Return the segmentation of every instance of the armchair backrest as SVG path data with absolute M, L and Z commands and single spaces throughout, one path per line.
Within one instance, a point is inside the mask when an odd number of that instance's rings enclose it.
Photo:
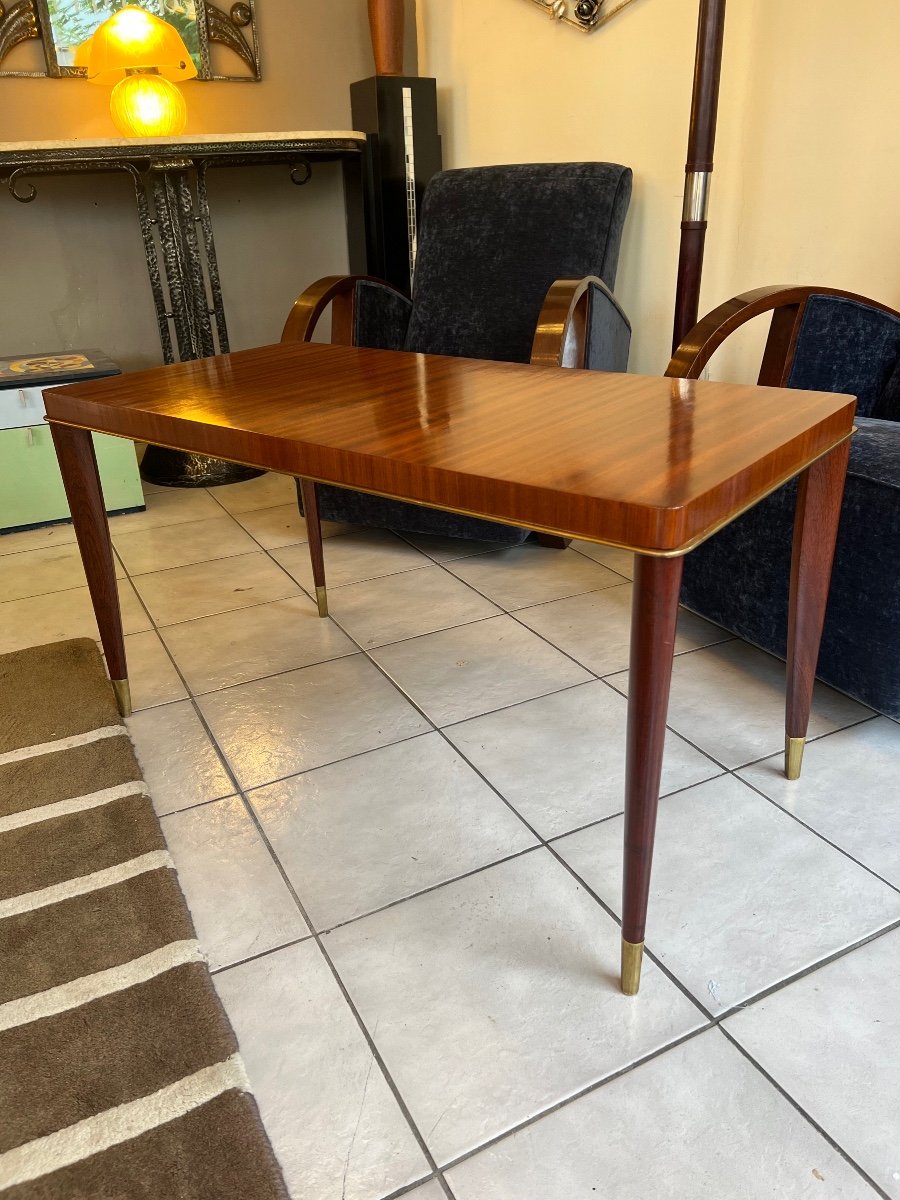
M 667 376 L 696 379 L 728 336 L 754 317 L 769 313 L 773 314 L 759 373 L 759 384 L 857 395 L 857 416 L 900 421 L 900 313 L 872 299 L 835 289 L 803 286 L 759 288 L 732 298 L 705 316 L 686 334 L 665 371 Z
M 900 315 L 854 298 L 836 295 L 812 294 L 805 305 L 797 334 L 787 387 L 852 394 L 858 396 L 857 415 L 900 419 L 900 412 L 887 411 L 887 388 L 892 375 L 900 365 Z
M 426 188 L 419 228 L 413 302 L 404 348 L 412 351 L 527 363 L 539 314 L 548 289 L 556 279 L 597 275 L 611 289 L 614 285 L 623 226 L 631 194 L 632 171 L 610 162 L 497 166 L 447 171 L 434 176 Z

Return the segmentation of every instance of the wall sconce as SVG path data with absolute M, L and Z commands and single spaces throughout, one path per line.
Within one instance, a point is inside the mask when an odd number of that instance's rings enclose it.
M 117 129 L 126 136 L 133 137 L 176 135 L 184 130 L 187 119 L 187 108 L 183 95 L 174 83 L 195 77 L 197 73 L 186 46 L 175 28 L 142 8 L 130 5 L 121 9 L 99 26 L 91 38 L 80 46 L 76 55 L 76 64 L 86 67 L 89 82 L 113 87 L 110 102 L 110 112 Z

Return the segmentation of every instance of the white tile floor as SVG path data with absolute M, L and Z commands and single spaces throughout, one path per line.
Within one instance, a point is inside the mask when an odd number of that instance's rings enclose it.
M 333 619 L 320 621 L 311 598 L 305 539 L 290 480 L 273 476 L 207 492 L 152 490 L 146 513 L 114 519 L 135 710 L 130 727 L 222 998 L 237 1031 L 258 1101 L 293 1195 L 304 1200 L 589 1200 L 900 1196 L 900 726 L 820 687 L 801 781 L 788 784 L 780 773 L 782 683 L 779 663 L 685 612 L 677 646 L 644 981 L 638 998 L 621 997 L 616 981 L 630 558 L 580 542 L 564 553 L 528 545 L 516 550 L 329 526 L 326 552 Z M 96 632 L 69 528 L 0 537 L 0 650 Z

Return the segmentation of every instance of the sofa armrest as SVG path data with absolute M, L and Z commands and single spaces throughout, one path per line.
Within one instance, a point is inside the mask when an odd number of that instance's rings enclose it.
M 562 279 L 555 282 L 548 291 L 537 323 L 530 362 L 534 364 L 609 370 L 625 370 L 631 331 L 630 322 L 611 292 L 598 277 L 589 276 L 578 280 Z
M 295 342 L 310 341 L 319 319 L 328 306 L 332 305 L 332 329 L 331 342 L 335 344 L 356 345 L 358 295 L 363 286 L 373 285 L 394 294 L 408 304 L 405 296 L 390 284 L 371 276 L 326 276 L 310 286 L 295 300 L 284 327 L 281 338 L 281 342 Z
M 358 278 L 356 288 L 354 322 L 354 345 L 378 349 L 399 350 L 403 349 L 412 309 L 412 302 L 406 295 L 385 282 L 368 278 Z

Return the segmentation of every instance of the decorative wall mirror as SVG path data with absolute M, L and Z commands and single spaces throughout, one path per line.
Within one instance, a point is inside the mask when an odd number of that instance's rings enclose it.
M 125 4 L 126 0 L 0 0 L 0 75 L 71 77 L 84 76 L 84 70 L 73 65 L 75 48 L 93 34 L 99 25 Z M 223 10 L 208 0 L 131 0 L 176 27 L 187 46 L 201 80 L 260 80 L 258 45 L 254 19 L 254 0 L 238 0 Z M 16 45 L 30 39 L 42 41 L 45 70 L 4 70 L 3 61 Z M 213 64 L 211 60 L 211 46 L 226 46 L 228 52 Z
M 556 21 L 588 33 L 600 27 L 634 1 L 631 0 L 591 0 L 529 0 Z

